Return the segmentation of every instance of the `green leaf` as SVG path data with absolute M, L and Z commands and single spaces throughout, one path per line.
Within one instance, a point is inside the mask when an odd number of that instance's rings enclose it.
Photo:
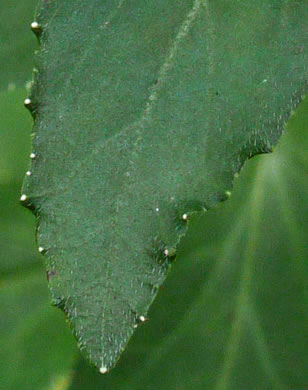
M 183 243 L 175 266 L 150 310 L 150 320 L 136 333 L 121 359 L 116 369 L 106 376 L 99 375 L 84 361 L 80 361 L 77 367 L 73 384 L 69 390 L 101 389 L 134 390 L 138 389 L 157 390 L 195 389 L 226 390 L 250 389 L 259 390 L 304 390 L 308 382 L 308 359 L 307 336 L 308 304 L 307 286 L 308 270 L 307 258 L 308 210 L 308 184 L 307 180 L 308 164 L 308 99 L 293 118 L 273 155 L 259 156 L 249 161 L 235 185 L 231 199 L 203 216 L 192 218 L 189 233 Z
M 85 0 L 70 2 L 43 0 L 37 18 L 41 49 L 36 60 L 38 69 L 29 107 L 35 117 L 32 173 L 24 183 L 25 204 L 38 216 L 38 244 L 45 253 L 48 269 L 53 275 L 49 282 L 54 304 L 64 309 L 74 329 L 81 348 L 91 361 L 104 373 L 114 365 L 135 329 L 143 320 L 175 257 L 179 240 L 186 230 L 187 220 L 193 212 L 212 208 L 229 195 L 234 175 L 238 173 L 245 160 L 255 154 L 270 151 L 279 138 L 286 119 L 299 102 L 307 86 L 307 33 L 308 8 L 303 1 L 222 1 L 210 3 L 204 0 L 134 2 Z
M 28 211 L 20 207 L 19 201 L 21 184 L 28 161 L 27 157 L 30 149 L 30 138 L 31 121 L 22 103 L 26 93 L 26 89 L 17 89 L 13 92 L 0 93 L 1 116 L 0 139 L 0 198 L 1 202 L 0 215 L 0 343 L 0 389 L 7 390 L 54 390 L 53 384 L 58 382 L 62 378 L 67 378 L 71 373 L 70 369 L 76 354 L 75 343 L 71 334 L 64 322 L 61 313 L 50 305 L 50 299 L 46 283 L 46 277 L 42 261 L 42 257 L 38 254 L 33 235 L 34 223 L 34 218 Z
M 33 271 L 25 270 L 12 277 L 2 278 L 0 282 L 0 311 L 1 315 L 0 326 L 0 365 L 1 369 L 0 388 L 7 390 L 16 390 L 20 389 L 31 390 L 51 390 L 53 383 L 63 377 L 69 377 L 76 352 L 74 347 L 75 341 L 63 320 L 63 316 L 60 312 L 50 305 L 43 267 L 35 267 Z

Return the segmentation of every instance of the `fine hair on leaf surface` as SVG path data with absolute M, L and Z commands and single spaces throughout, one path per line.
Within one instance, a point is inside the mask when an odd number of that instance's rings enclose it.
M 40 40 L 32 91 L 26 103 L 34 118 L 30 174 L 26 176 L 22 192 L 24 204 L 33 210 L 38 219 L 37 238 L 39 249 L 45 257 L 53 303 L 65 311 L 84 354 L 103 374 L 113 367 L 133 333 L 147 317 L 147 312 L 175 259 L 179 241 L 186 231 L 192 214 L 210 209 L 230 196 L 234 179 L 247 159 L 255 155 L 272 151 L 282 132 L 286 121 L 302 99 L 307 87 L 307 29 L 308 11 L 306 2 L 285 0 L 227 1 L 186 0 L 179 2 L 160 0 L 131 2 L 108 0 L 46 1 L 42 0 L 33 27 Z

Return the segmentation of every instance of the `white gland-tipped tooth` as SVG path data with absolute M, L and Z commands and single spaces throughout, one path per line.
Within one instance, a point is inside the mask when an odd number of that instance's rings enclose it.
M 21 194 L 20 200 L 23 201 L 27 200 L 27 197 L 24 193 L 22 196 Z
M 107 373 L 108 370 L 107 367 L 106 367 L 103 365 L 102 365 L 99 370 L 101 374 L 103 374 Z
M 31 23 L 31 27 L 34 31 L 35 30 L 39 29 L 40 26 L 39 26 L 38 22 L 35 21 Z
M 26 98 L 24 101 L 25 106 L 29 106 L 31 103 L 31 99 L 30 98 Z
M 26 174 L 26 176 L 31 176 L 32 174 L 32 172 L 31 171 L 27 171 Z

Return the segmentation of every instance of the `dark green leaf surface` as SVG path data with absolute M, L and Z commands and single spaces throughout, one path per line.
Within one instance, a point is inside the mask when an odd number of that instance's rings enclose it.
M 84 360 L 77 366 L 74 382 L 69 390 L 105 390 L 109 389 L 126 390 L 243 390 L 306 390 L 308 381 L 308 347 L 307 334 L 308 312 L 308 249 L 307 245 L 308 225 L 308 156 L 308 99 L 289 123 L 288 131 L 272 155 L 259 156 L 248 162 L 236 183 L 231 199 L 203 216 L 191 219 L 189 233 L 182 245 L 174 267 L 151 309 L 148 322 L 137 331 L 116 368 L 106 376 L 98 375 Z
M 34 218 L 28 211 L 20 207 L 19 200 L 21 183 L 27 167 L 30 148 L 31 119 L 23 106 L 23 100 L 26 93 L 26 89 L 18 89 L 13 92 L 0 92 L 0 99 L 1 112 L 0 117 L 0 199 L 1 203 L 0 214 L 0 369 L 0 390 L 52 390 L 61 388 L 55 386 L 58 381 L 69 376 L 72 363 L 76 352 L 74 340 L 69 330 L 64 322 L 62 313 L 51 306 L 46 281 L 46 277 L 42 261 L 42 257 L 38 254 L 33 235 L 34 225 Z
M 179 238 L 184 234 L 187 222 L 182 217 L 195 211 L 211 208 L 227 197 L 235 175 L 247 158 L 255 154 L 270 151 L 279 138 L 286 119 L 299 102 L 307 84 L 307 33 L 308 7 L 304 1 L 229 1 L 209 2 L 200 0 L 131 2 L 108 0 L 103 2 L 96 0 L 60 1 L 42 1 L 37 20 L 42 27 L 41 49 L 37 59 L 36 82 L 32 92 L 30 108 L 35 116 L 32 175 L 26 179 L 23 192 L 27 197 L 25 204 L 34 209 L 39 221 L 38 242 L 46 254 L 53 302 L 65 310 L 73 326 L 81 348 L 93 363 L 104 372 L 112 367 L 137 326 L 143 320 L 174 259 Z

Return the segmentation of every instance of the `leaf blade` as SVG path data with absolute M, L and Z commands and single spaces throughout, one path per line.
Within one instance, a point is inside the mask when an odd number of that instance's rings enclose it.
M 150 310 L 150 321 L 133 336 L 116 369 L 106 376 L 99 375 L 84 361 L 80 360 L 75 370 L 75 375 L 71 390 L 81 389 L 87 385 L 94 389 L 114 387 L 122 390 L 147 388 L 151 389 L 203 388 L 237 390 L 240 384 L 243 388 L 257 388 L 258 390 L 304 388 L 307 381 L 308 358 L 306 345 L 307 297 L 305 291 L 307 272 L 307 247 L 305 237 L 307 229 L 307 178 L 303 174 L 300 179 L 296 173 L 302 171 L 303 165 L 300 154 L 307 149 L 307 99 L 289 123 L 287 133 L 282 138 L 273 155 L 259 156 L 249 161 L 235 185 L 232 198 L 205 215 L 193 217 L 187 236 L 182 243 L 177 263 Z M 289 231 L 292 222 L 302 231 L 304 240 L 293 243 Z M 281 171 L 286 192 L 281 192 L 275 180 Z M 281 218 L 282 214 L 291 210 L 293 214 L 293 220 Z M 280 206 L 280 200 L 288 195 L 287 205 Z M 258 225 L 252 223 L 254 213 L 258 214 Z M 255 252 L 246 248 L 257 248 Z M 248 259 L 249 251 L 253 258 Z M 260 195 L 255 196 L 256 189 Z
M 257 5 L 244 0 L 231 6 L 227 1 L 214 4 L 199 0 L 183 2 L 179 5 L 168 2 L 152 2 L 145 7 L 112 1 L 100 5 L 92 0 L 85 9 L 81 0 L 73 5 L 56 1 L 42 3 L 38 20 L 43 28 L 38 66 L 39 70 L 32 97 L 36 110 L 34 149 L 37 156 L 33 163 L 33 176 L 25 180 L 25 193 L 29 194 L 29 201 L 39 215 L 40 227 L 38 234 L 39 245 L 45 248 L 49 267 L 58 274 L 49 281 L 54 302 L 65 309 L 74 328 L 80 344 L 93 362 L 104 371 L 112 367 L 131 336 L 140 318 L 144 317 L 169 269 L 180 238 L 187 230 L 182 214 L 213 207 L 226 198 L 234 177 L 248 157 L 258 153 L 269 151 L 279 138 L 286 119 L 299 102 L 306 87 L 307 72 L 305 51 L 295 50 L 306 43 L 305 27 L 307 10 L 301 2 L 279 1 L 271 2 L 259 1 Z

